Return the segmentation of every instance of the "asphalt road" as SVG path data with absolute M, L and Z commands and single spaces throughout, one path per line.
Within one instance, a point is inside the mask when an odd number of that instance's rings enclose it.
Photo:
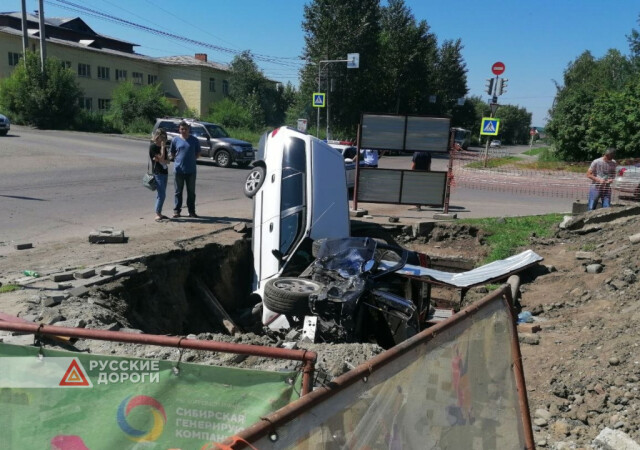
M 93 229 L 106 226 L 124 229 L 147 226 L 153 222 L 155 194 L 141 186 L 141 178 L 147 167 L 148 142 L 124 137 L 64 131 L 44 131 L 14 126 L 8 136 L 0 138 L 0 154 L 4 163 L 0 166 L 0 246 L 21 242 L 49 242 L 80 235 L 85 236 Z M 202 159 L 198 165 L 196 210 L 202 219 L 193 219 L 208 223 L 231 222 L 252 217 L 252 202 L 242 192 L 247 169 L 218 167 Z M 450 212 L 457 212 L 459 217 L 515 216 L 570 211 L 571 205 L 567 199 L 543 198 L 477 189 L 456 188 L 452 194 Z M 431 219 L 433 211 L 417 212 L 408 210 L 408 206 L 363 204 L 372 215 L 394 215 L 412 220 Z M 409 168 L 411 156 L 381 157 L 380 167 Z M 164 211 L 169 216 L 173 206 L 172 188 L 174 175 L 170 175 Z M 434 157 L 433 170 L 447 170 L 447 159 Z
M 92 230 L 106 225 L 124 229 L 154 221 L 155 194 L 141 186 L 141 179 L 147 168 L 149 142 L 121 137 L 62 131 L 43 131 L 14 126 L 9 135 L 0 139 L 0 153 L 4 162 L 0 167 L 0 242 L 41 242 L 88 234 Z M 235 168 L 221 169 L 204 160 L 198 166 L 196 195 L 197 211 L 205 222 L 234 221 L 251 216 L 252 202 L 244 196 L 242 189 L 247 170 Z M 170 215 L 173 208 L 173 176 L 171 173 L 163 213 Z

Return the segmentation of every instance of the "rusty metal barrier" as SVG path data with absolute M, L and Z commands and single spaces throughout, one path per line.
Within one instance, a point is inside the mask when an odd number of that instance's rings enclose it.
M 0 330 L 27 333 L 48 336 L 60 336 L 149 345 L 221 352 L 299 361 L 303 363 L 302 397 L 311 391 L 317 356 L 315 352 L 303 350 L 293 350 L 252 345 L 195 340 L 182 337 L 172 337 L 157 335 L 126 333 L 122 332 L 77 328 L 62 327 L 32 323 L 17 323 L 0 321 Z
M 389 368 L 393 362 L 424 345 L 433 339 L 474 316 L 486 307 L 487 311 L 495 303 L 502 301 L 507 313 L 507 332 L 510 337 L 511 365 L 519 410 L 520 422 L 524 448 L 531 450 L 535 449 L 521 355 L 519 348 L 515 317 L 512 305 L 512 286 L 505 284 L 500 289 L 488 295 L 478 302 L 465 308 L 450 318 L 431 327 L 364 363 L 347 373 L 331 381 L 329 385 L 317 388 L 311 393 L 269 415 L 259 422 L 223 442 L 219 447 L 228 449 L 255 448 L 287 448 L 284 442 L 278 442 L 280 429 L 314 408 L 321 407 L 324 402 L 337 396 L 343 391 L 354 384 L 365 382 L 377 372 Z M 298 421 L 294 428 L 302 426 Z

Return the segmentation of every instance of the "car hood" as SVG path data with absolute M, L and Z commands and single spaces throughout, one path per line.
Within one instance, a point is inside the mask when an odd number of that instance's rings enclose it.
M 8 117 L 2 114 L 0 114 L 0 119 L 7 120 L 8 120 Z
M 249 142 L 233 138 L 216 138 L 215 140 L 221 141 L 227 143 L 231 145 L 237 145 L 245 147 L 250 147 L 252 146 Z

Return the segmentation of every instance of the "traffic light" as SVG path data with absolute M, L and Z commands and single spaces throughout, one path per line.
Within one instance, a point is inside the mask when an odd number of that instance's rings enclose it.
M 493 92 L 495 79 L 493 78 L 491 78 L 486 80 L 485 89 L 486 87 L 486 92 L 488 95 L 492 95 Z
M 497 89 L 497 94 L 498 96 L 503 94 L 507 92 L 507 85 L 508 79 L 503 78 L 502 80 L 501 78 Z

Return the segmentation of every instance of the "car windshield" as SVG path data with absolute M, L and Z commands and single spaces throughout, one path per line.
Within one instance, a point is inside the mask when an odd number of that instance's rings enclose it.
M 228 138 L 229 136 L 227 132 L 221 127 L 217 125 L 205 125 L 205 126 L 209 132 L 212 138 Z

